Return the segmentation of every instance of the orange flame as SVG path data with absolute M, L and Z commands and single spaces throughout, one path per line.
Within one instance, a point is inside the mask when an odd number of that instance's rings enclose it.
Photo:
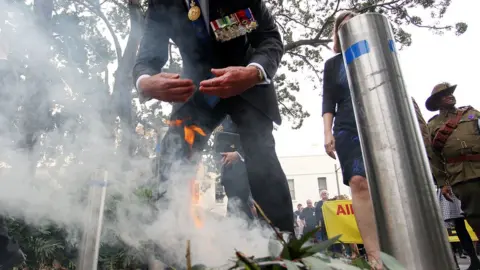
M 177 120 L 170 121 L 166 120 L 167 125 L 175 127 L 180 127 L 180 126 L 184 125 L 184 131 L 184 139 L 187 143 L 189 145 L 190 149 L 192 149 L 196 134 L 197 133 L 201 135 L 202 136 L 206 136 L 206 133 L 199 127 L 195 125 L 185 125 L 184 124 L 184 120 L 177 119 Z
M 192 149 L 195 138 L 197 133 L 202 136 L 206 136 L 206 133 L 199 127 L 195 125 L 184 125 L 185 121 L 180 119 L 170 121 L 166 121 L 167 125 L 172 127 L 177 127 L 184 126 L 184 139 L 189 146 L 190 150 Z M 203 228 L 203 222 L 199 214 L 197 207 L 199 203 L 199 187 L 196 182 L 194 177 L 190 182 L 191 206 L 191 213 L 194 223 L 197 228 Z
M 198 210 L 199 198 L 200 197 L 199 192 L 199 187 L 195 180 L 196 179 L 192 179 L 190 183 L 191 201 L 191 213 L 194 223 L 197 228 L 202 228 L 203 226 L 203 222 L 200 216 L 200 214 Z

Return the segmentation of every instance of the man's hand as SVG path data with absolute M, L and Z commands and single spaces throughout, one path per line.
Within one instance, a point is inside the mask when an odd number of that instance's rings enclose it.
M 450 186 L 443 186 L 441 190 L 441 192 L 445 199 L 451 202 L 453 202 L 452 196 L 453 194 Z
M 222 163 L 227 166 L 228 166 L 238 161 L 239 160 L 239 156 L 237 152 L 228 152 L 224 153 L 221 153 L 222 157 Z
M 260 82 L 259 73 L 258 69 L 253 66 L 246 67 L 229 67 L 222 69 L 212 69 L 212 73 L 217 77 L 207 80 L 200 82 L 200 91 L 210 95 L 217 96 L 221 98 L 226 98 L 238 95 L 251 88 Z
M 145 96 L 163 101 L 170 102 L 184 102 L 194 93 L 195 87 L 192 80 L 186 79 L 180 79 L 179 74 L 164 73 L 160 73 L 153 76 L 146 78 L 141 79 L 139 83 L 139 87 Z

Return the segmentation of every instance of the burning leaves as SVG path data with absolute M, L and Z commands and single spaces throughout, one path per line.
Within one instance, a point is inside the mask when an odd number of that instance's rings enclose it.
M 188 145 L 190 150 L 189 157 L 191 157 L 193 145 L 195 141 L 196 134 L 198 134 L 205 137 L 206 135 L 202 128 L 196 125 L 187 123 L 188 119 L 183 120 L 181 119 L 176 119 L 178 120 L 166 121 L 166 124 L 171 127 L 183 127 L 184 131 L 184 140 Z M 197 228 L 203 228 L 203 223 L 201 219 L 200 214 L 198 210 L 199 198 L 199 188 L 194 178 L 190 182 L 191 206 L 191 213 L 194 223 Z
M 206 134 L 203 130 L 203 129 L 196 125 L 189 125 L 187 124 L 186 120 L 176 119 L 178 120 L 166 121 L 166 122 L 168 126 L 173 127 L 179 127 L 183 126 L 184 130 L 184 139 L 191 149 L 192 149 L 196 134 L 198 134 L 202 136 L 206 136 Z
M 190 183 L 191 201 L 191 214 L 196 228 L 202 228 L 203 226 L 203 222 L 200 216 L 199 209 L 198 210 L 199 198 L 199 189 L 198 185 L 195 180 L 196 179 L 192 179 Z

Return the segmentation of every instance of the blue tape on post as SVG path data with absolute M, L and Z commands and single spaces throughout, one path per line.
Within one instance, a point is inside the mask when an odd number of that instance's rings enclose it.
M 362 40 L 350 46 L 344 53 L 347 64 L 349 64 L 361 56 L 370 52 L 369 44 L 366 40 Z
M 389 48 L 391 52 L 396 52 L 395 44 L 394 40 L 389 40 L 388 42 Z

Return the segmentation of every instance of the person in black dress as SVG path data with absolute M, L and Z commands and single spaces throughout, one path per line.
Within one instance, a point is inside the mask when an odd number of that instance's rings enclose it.
M 325 139 L 325 149 L 328 155 L 334 159 L 338 157 L 342 171 L 344 184 L 350 186 L 352 194 L 352 200 L 356 219 L 360 233 L 362 237 L 369 261 L 373 269 L 383 269 L 379 258 L 380 252 L 372 202 L 369 192 L 361 149 L 348 82 L 338 35 L 338 28 L 349 19 L 355 15 L 355 13 L 349 12 L 344 12 L 337 17 L 334 27 L 334 50 L 337 55 L 326 61 L 324 70 L 323 99 L 323 116 Z
M 233 141 L 228 143 L 231 149 L 227 152 L 221 153 L 221 157 L 219 159 L 221 162 L 221 183 L 224 187 L 226 196 L 228 197 L 227 210 L 227 216 L 245 216 L 250 220 L 254 220 L 254 213 L 252 209 L 254 208 L 252 195 L 251 194 L 247 171 L 243 158 L 244 154 L 241 145 L 236 145 Z M 236 126 L 231 119 L 227 116 L 221 125 L 224 133 L 225 132 L 237 134 Z

